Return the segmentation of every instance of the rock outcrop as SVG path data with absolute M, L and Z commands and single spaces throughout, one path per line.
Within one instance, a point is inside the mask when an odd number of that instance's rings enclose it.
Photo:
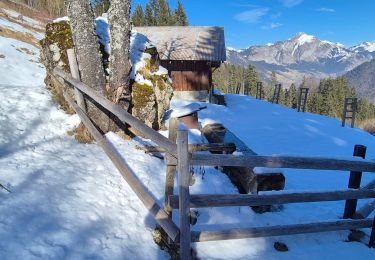
M 66 50 L 74 47 L 73 41 L 72 34 L 69 22 L 70 21 L 62 20 L 60 21 L 47 24 L 45 34 L 45 38 L 40 41 L 41 49 L 41 60 L 44 65 L 46 69 L 46 74 L 45 83 L 49 90 L 51 91 L 54 101 L 60 105 L 63 110 L 69 113 L 73 113 L 73 111 L 65 100 L 62 94 L 62 90 L 71 91 L 71 88 L 60 78 L 54 76 L 52 72 L 54 68 L 59 67 L 66 71 L 70 73 L 69 64 L 67 55 Z

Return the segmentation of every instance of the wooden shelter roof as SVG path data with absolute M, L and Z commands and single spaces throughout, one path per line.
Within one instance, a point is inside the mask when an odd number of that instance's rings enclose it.
M 216 26 L 158 26 L 152 27 L 135 27 L 134 30 L 146 36 L 157 48 L 161 60 L 175 60 L 218 61 L 226 61 L 226 53 L 224 35 L 224 28 Z

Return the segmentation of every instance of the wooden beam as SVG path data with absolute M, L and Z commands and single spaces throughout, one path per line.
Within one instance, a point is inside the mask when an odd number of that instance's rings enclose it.
M 281 168 L 308 169 L 354 171 L 375 172 L 375 162 L 366 160 L 342 159 L 323 157 L 308 157 L 286 156 L 237 155 L 212 154 L 192 154 L 191 165 L 220 166 L 231 166 L 254 167 Z
M 168 199 L 170 195 L 173 195 L 174 189 L 175 176 L 176 166 L 168 165 L 166 165 L 166 174 L 165 191 L 164 204 L 164 208 L 167 213 L 172 220 L 172 214 L 173 212 L 168 203 Z M 173 117 L 169 119 L 168 136 L 168 138 L 171 142 L 176 143 L 177 136 L 178 120 L 178 119 Z M 165 150 L 164 151 L 166 150 L 160 147 L 155 147 L 157 148 Z M 166 154 L 167 158 L 171 156 L 167 154 Z M 166 162 L 169 160 L 167 159 L 165 161 Z
M 289 193 L 285 192 L 274 194 L 264 194 L 258 195 L 246 194 L 216 195 L 190 195 L 190 207 L 193 208 L 216 207 L 237 206 L 255 206 L 270 205 L 292 203 L 327 201 L 332 201 L 354 199 L 375 198 L 375 190 L 367 190 L 362 189 L 358 190 L 343 190 L 323 192 L 297 192 Z M 169 205 L 176 210 L 179 206 L 178 202 L 179 200 L 178 196 L 169 196 Z
M 375 179 L 373 179 L 373 180 L 364 186 L 363 189 L 374 189 L 375 187 Z
M 364 219 L 368 217 L 375 209 L 375 200 L 373 200 L 368 203 L 367 203 L 359 209 L 357 210 L 353 216 L 354 219 Z
M 74 87 L 78 89 L 90 97 L 101 106 L 115 115 L 121 121 L 133 127 L 144 134 L 148 138 L 152 140 L 152 141 L 166 149 L 167 152 L 176 157 L 177 155 L 177 146 L 165 137 L 153 129 L 149 127 L 140 120 L 133 116 L 125 110 L 118 105 L 113 103 L 102 96 L 81 82 L 71 77 L 69 74 L 58 68 L 54 68 L 54 74 L 61 77 L 69 83 Z
M 77 80 L 80 81 L 80 75 L 77 61 L 74 49 L 68 49 L 67 52 L 68 60 L 71 73 L 72 77 Z M 84 97 L 81 91 L 76 88 L 74 88 L 75 97 L 78 105 L 85 113 L 87 112 Z
M 179 203 L 180 207 L 179 211 L 180 229 L 180 260 L 186 260 L 191 259 L 190 250 L 191 252 L 190 223 L 190 209 L 189 204 L 190 204 L 189 181 L 190 177 L 189 164 L 188 141 L 188 130 L 178 130 L 177 133 L 177 140 L 178 162 L 178 169 L 179 174 L 178 178 L 179 188 Z
M 189 152 L 208 151 L 212 151 L 219 152 L 223 151 L 234 152 L 236 149 L 236 145 L 233 143 L 211 143 L 209 144 L 189 144 L 188 149 L 189 147 Z M 161 153 L 166 151 L 164 148 L 156 146 L 147 146 L 143 147 L 139 147 L 139 148 L 147 153 L 157 153 L 157 152 Z
M 179 230 L 178 228 L 171 219 L 169 219 L 167 214 L 158 204 L 154 197 L 149 192 L 145 186 L 140 182 L 136 175 L 133 171 L 117 151 L 102 134 L 98 131 L 94 125 L 83 111 L 78 106 L 66 92 L 64 92 L 64 96 L 67 101 L 79 116 L 82 121 L 91 134 L 94 138 L 99 146 L 101 146 L 104 151 L 111 160 L 118 170 L 122 176 L 126 181 L 144 205 L 149 211 L 151 215 L 155 218 L 156 222 L 163 228 L 170 238 L 175 242 L 178 238 L 179 234 Z
M 352 171 L 351 170 L 349 179 L 348 188 L 353 189 L 359 189 L 361 184 L 362 175 L 362 171 Z M 356 199 L 346 200 L 343 217 L 344 219 L 349 218 L 350 218 L 355 214 L 357 205 L 357 201 Z M 353 156 L 360 157 L 363 159 L 365 158 L 367 147 L 362 145 L 355 145 L 354 149 Z
M 345 220 L 309 223 L 305 224 L 286 225 L 259 227 L 240 229 L 234 229 L 218 231 L 194 231 L 191 236 L 192 242 L 214 241 L 218 240 L 241 239 L 246 238 L 265 237 L 287 235 L 310 233 L 326 232 L 331 231 L 344 230 L 364 228 L 368 228 L 372 226 L 373 220 L 371 219 L 366 219 L 364 220 Z

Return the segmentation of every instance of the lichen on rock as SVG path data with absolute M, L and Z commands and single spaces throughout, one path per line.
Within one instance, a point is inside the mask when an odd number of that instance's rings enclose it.
M 40 41 L 41 49 L 41 60 L 47 71 L 47 75 L 45 79 L 45 83 L 49 90 L 51 91 L 52 97 L 56 103 L 58 103 L 63 110 L 69 113 L 73 113 L 73 111 L 65 100 L 62 93 L 65 90 L 72 94 L 71 88 L 60 78 L 53 75 L 53 69 L 57 67 L 61 68 L 70 73 L 69 64 L 66 50 L 74 47 L 72 33 L 70 26 L 69 21 L 63 20 L 64 21 L 53 22 L 46 24 L 45 38 Z

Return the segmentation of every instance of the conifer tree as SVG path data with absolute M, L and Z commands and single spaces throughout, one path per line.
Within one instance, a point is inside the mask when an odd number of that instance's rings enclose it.
M 174 15 L 175 25 L 180 26 L 187 26 L 189 25 L 185 11 L 183 6 L 181 2 L 181 0 L 178 0 L 177 8 L 176 9 L 174 13 Z
M 144 25 L 147 26 L 154 26 L 156 25 L 155 20 L 155 18 L 153 14 L 153 10 L 150 4 L 148 2 L 146 5 L 144 17 Z
M 159 0 L 159 15 L 157 16 L 155 15 L 156 18 L 158 23 L 158 26 L 164 26 L 173 25 L 174 23 L 173 18 L 171 15 L 169 4 L 166 0 Z
M 132 22 L 134 26 L 144 26 L 145 24 L 145 19 L 142 7 L 140 4 L 137 4 L 137 5 L 134 12 L 132 16 Z
M 294 83 L 292 83 L 288 91 L 288 106 L 294 109 L 295 108 L 297 107 L 297 91 L 296 87 Z

